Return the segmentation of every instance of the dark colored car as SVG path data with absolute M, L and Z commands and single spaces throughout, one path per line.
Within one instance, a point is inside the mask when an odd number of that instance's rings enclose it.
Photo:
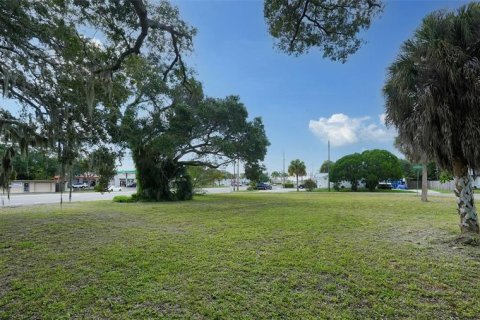
M 132 182 L 128 184 L 127 183 L 126 187 L 132 188 L 136 187 L 136 182 Z
M 301 184 L 297 187 L 300 189 L 305 189 L 305 185 L 303 184 Z
M 272 190 L 272 186 L 266 183 L 259 183 L 256 185 L 256 189 L 259 190 Z

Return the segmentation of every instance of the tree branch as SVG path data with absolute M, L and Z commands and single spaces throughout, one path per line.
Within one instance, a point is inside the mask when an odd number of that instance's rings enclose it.
M 289 46 L 290 48 L 290 50 L 292 50 L 294 43 L 298 35 L 301 23 L 303 19 L 304 18 L 310 2 L 309 0 L 306 0 L 302 13 L 296 24 L 295 30 Z

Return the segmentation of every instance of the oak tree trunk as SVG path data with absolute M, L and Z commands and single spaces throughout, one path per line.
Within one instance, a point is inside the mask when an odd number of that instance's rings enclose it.
M 191 180 L 189 176 L 185 174 L 185 168 L 177 163 L 167 158 L 161 159 L 155 154 L 150 153 L 145 150 L 139 149 L 132 153 L 134 162 L 137 170 L 137 194 L 140 199 L 151 201 L 163 201 L 186 200 L 192 199 L 193 193 Z M 172 192 L 172 188 L 177 190 Z
M 457 210 L 459 215 L 460 221 L 459 225 L 461 230 L 462 236 L 466 242 L 471 242 L 475 240 L 480 232 L 476 210 L 474 203 L 473 186 L 473 180 L 468 171 L 468 167 L 464 161 L 458 160 L 453 161 L 453 172 L 455 179 L 455 188 L 454 192 L 457 198 Z

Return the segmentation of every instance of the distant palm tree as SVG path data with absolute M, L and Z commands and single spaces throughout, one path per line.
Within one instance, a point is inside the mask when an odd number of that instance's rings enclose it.
M 271 173 L 271 177 L 274 182 L 277 182 L 278 179 L 281 178 L 282 175 L 283 174 L 277 171 L 274 171 Z
M 428 15 L 412 39 L 405 42 L 397 59 L 390 67 L 387 81 L 384 90 L 386 101 L 387 124 L 392 124 L 397 128 L 400 142 L 412 150 L 421 150 L 422 155 L 437 162 L 442 169 L 451 170 L 455 177 L 455 192 L 457 199 L 462 237 L 465 242 L 477 241 L 480 231 L 473 196 L 473 182 L 468 169 L 476 170 L 480 168 L 480 149 L 478 145 L 480 141 L 480 60 L 480 3 L 471 3 L 454 12 L 440 11 Z
M 298 177 L 301 176 L 305 176 L 306 174 L 306 167 L 304 162 L 298 159 L 292 161 L 291 162 L 288 168 L 288 174 L 291 176 L 296 176 L 296 181 L 297 191 L 299 190 Z

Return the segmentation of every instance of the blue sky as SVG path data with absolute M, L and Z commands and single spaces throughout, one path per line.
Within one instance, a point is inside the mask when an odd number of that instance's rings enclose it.
M 305 162 L 309 171 L 318 169 L 327 156 L 327 136 L 332 141 L 331 158 L 335 160 L 347 154 L 374 148 L 387 149 L 401 156 L 393 147 L 394 132 L 384 127 L 380 118 L 384 111 L 384 101 L 381 91 L 389 64 L 393 62 L 403 41 L 411 37 L 425 15 L 435 10 L 456 8 L 465 3 L 460 1 L 386 1 L 384 13 L 374 21 L 371 28 L 363 34 L 366 44 L 344 64 L 323 59 L 319 50 L 312 50 L 309 54 L 298 57 L 288 56 L 273 47 L 274 40 L 269 35 L 263 15 L 263 1 L 176 1 L 182 17 L 199 30 L 195 42 L 195 51 L 188 61 L 197 70 L 199 79 L 203 82 L 206 95 L 220 97 L 232 94 L 239 95 L 246 106 L 251 117 L 261 116 L 271 143 L 265 161 L 268 171 L 282 170 L 282 155 L 284 151 L 287 164 L 297 157 Z
M 195 52 L 185 60 L 197 71 L 197 78 L 203 82 L 205 94 L 214 97 L 222 97 L 233 94 L 239 95 L 246 106 L 251 117 L 262 117 L 268 137 L 271 143 L 265 161 L 268 171 L 282 171 L 282 155 L 285 151 L 286 164 L 297 158 L 305 162 L 309 173 L 318 170 L 322 162 L 327 159 L 327 138 L 332 142 L 331 159 L 336 160 L 347 154 L 375 148 L 387 149 L 401 156 L 393 147 L 394 132 L 383 125 L 380 117 L 384 112 L 384 101 L 381 91 L 385 79 L 387 67 L 393 62 L 403 41 L 411 37 L 425 15 L 435 10 L 457 8 L 466 2 L 460 1 L 386 1 L 383 14 L 375 19 L 371 28 L 361 35 L 367 43 L 344 64 L 323 59 L 320 51 L 314 49 L 308 54 L 297 57 L 289 56 L 273 48 L 274 41 L 268 32 L 263 18 L 263 1 L 179 1 L 173 2 L 179 7 L 181 16 L 199 31 L 195 39 Z M 121 169 L 134 169 L 132 161 L 127 158 L 122 163 Z M 5 102 L 7 107 L 14 108 L 12 102 Z

